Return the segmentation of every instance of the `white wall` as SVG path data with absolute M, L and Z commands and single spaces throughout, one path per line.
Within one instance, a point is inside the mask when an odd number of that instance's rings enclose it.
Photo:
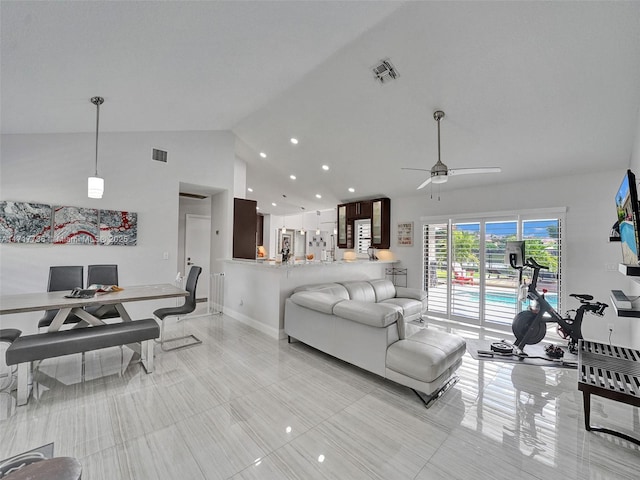
M 147 133 L 104 133 L 100 137 L 99 173 L 105 180 L 105 195 L 99 200 L 86 198 L 87 177 L 94 173 L 95 135 L 87 134 L 2 135 L 0 166 L 0 200 L 7 200 L 131 211 L 138 214 L 138 246 L 128 247 L 0 244 L 0 295 L 43 291 L 46 287 L 49 265 L 86 265 L 94 263 L 118 263 L 121 285 L 174 282 L 176 272 L 178 240 L 179 182 L 224 190 L 218 197 L 216 212 L 219 223 L 214 227 L 224 235 L 230 235 L 232 218 L 227 193 L 234 188 L 234 136 L 229 132 L 151 132 Z M 215 245 L 216 258 L 231 257 L 230 240 L 221 238 Z M 152 148 L 159 145 L 168 151 L 168 163 L 151 161 Z M 150 316 L 151 302 L 131 304 L 132 314 Z M 14 320 L 25 325 L 24 317 L 5 316 L 1 320 L 4 327 Z M 169 252 L 169 260 L 162 259 L 164 252 Z
M 245 161 L 235 156 L 234 163 L 234 188 L 233 186 L 234 197 L 237 198 L 246 199 L 246 177 L 247 165 Z
M 640 111 L 639 109 L 636 130 L 635 140 L 630 159 L 630 168 L 636 176 L 636 179 L 640 178 Z M 640 280 L 628 279 L 627 288 L 623 290 L 629 296 L 640 296 Z M 632 325 L 632 329 L 631 333 L 633 344 L 636 346 L 640 345 L 640 319 L 637 319 Z
M 590 293 L 598 300 L 609 303 L 610 289 L 624 289 L 628 282 L 617 270 L 617 265 L 621 260 L 620 244 L 608 242 L 609 231 L 616 219 L 614 197 L 624 172 L 623 168 L 614 168 L 609 171 L 581 174 L 541 181 L 507 184 L 486 188 L 455 190 L 453 179 L 441 187 L 441 201 L 429 199 L 427 194 L 402 198 L 392 198 L 391 205 L 392 251 L 408 270 L 408 287 L 420 287 L 422 271 L 422 228 L 421 217 L 559 207 L 567 207 L 566 222 L 563 226 L 563 305 L 566 309 L 573 308 L 573 300 L 565 296 L 569 293 Z M 608 340 L 607 323 L 614 323 L 613 343 L 630 346 L 631 326 L 638 321 L 616 317 L 612 308 L 608 308 L 604 318 L 587 315 L 584 320 L 583 333 L 586 338 L 603 341 Z M 397 247 L 395 230 L 399 221 L 414 221 L 414 247 Z M 616 266 L 616 271 L 608 271 L 607 266 Z

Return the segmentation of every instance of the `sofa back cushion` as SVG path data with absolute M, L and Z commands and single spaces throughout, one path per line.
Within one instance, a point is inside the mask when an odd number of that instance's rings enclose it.
M 299 286 L 294 289 L 294 293 L 305 291 L 313 291 L 320 292 L 332 295 L 337 296 L 343 299 L 349 299 L 349 294 L 345 287 L 338 283 L 324 283 L 322 284 L 314 284 Z
M 333 309 L 333 314 L 342 318 L 374 327 L 383 328 L 395 322 L 401 314 L 400 309 L 395 306 L 388 304 L 379 304 L 354 300 L 346 300 L 336 304 Z
M 365 281 L 351 281 L 347 282 L 341 282 L 348 292 L 350 300 L 355 300 L 363 302 L 369 302 L 376 303 L 376 296 L 373 287 L 369 282 Z
M 340 303 L 346 301 L 342 297 L 323 292 L 313 291 L 301 291 L 293 294 L 290 298 L 291 301 L 296 304 L 319 312 L 331 315 L 335 306 Z
M 374 290 L 376 298 L 376 302 L 381 302 L 388 299 L 395 298 L 396 294 L 396 288 L 390 280 L 386 279 L 379 279 L 375 280 L 370 280 L 369 282 L 372 286 Z

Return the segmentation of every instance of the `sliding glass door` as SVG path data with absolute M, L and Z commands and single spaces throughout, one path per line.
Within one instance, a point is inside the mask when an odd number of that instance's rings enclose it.
M 518 312 L 527 307 L 526 302 L 518 301 L 519 272 L 511 267 L 505 260 L 506 243 L 511 240 L 525 239 L 526 256 L 530 256 L 543 265 L 550 267 L 540 275 L 539 286 L 548 290 L 548 298 L 551 304 L 558 307 L 560 302 L 561 228 L 561 214 L 554 215 L 550 218 L 543 218 L 538 214 L 514 215 L 509 218 L 489 218 L 459 221 L 452 219 L 446 221 L 428 222 L 423 225 L 423 287 L 428 293 L 428 302 L 427 314 L 467 323 L 508 327 Z M 525 268 L 524 275 L 525 282 L 529 273 Z
M 485 321 L 510 325 L 514 317 L 520 310 L 520 306 L 517 300 L 518 271 L 512 268 L 505 260 L 506 242 L 512 240 L 516 240 L 518 236 L 517 227 L 519 222 L 512 221 L 486 221 L 485 226 L 485 245 L 484 249 L 485 267 L 483 278 L 484 282 L 484 289 Z

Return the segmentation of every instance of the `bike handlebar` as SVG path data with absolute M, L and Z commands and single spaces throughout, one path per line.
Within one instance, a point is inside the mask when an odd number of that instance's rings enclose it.
M 608 306 L 608 304 L 600 302 L 591 303 L 591 302 L 581 300 L 581 308 L 582 308 L 598 316 L 602 316 L 605 310 Z
M 536 262 L 534 258 L 530 257 L 526 260 L 525 264 L 526 266 L 537 269 L 543 269 L 548 270 L 549 268 L 548 266 L 544 266 L 540 265 Z

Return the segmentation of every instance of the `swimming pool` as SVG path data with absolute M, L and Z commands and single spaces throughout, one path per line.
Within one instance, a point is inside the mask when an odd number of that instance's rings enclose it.
M 517 294 L 514 292 L 487 292 L 485 295 L 485 304 L 488 306 L 492 305 L 499 306 L 504 306 L 515 307 L 517 303 Z M 466 300 L 472 302 L 479 302 L 479 292 L 468 291 L 466 292 L 460 292 L 455 295 L 462 300 Z M 550 305 L 555 309 L 557 309 L 558 303 L 557 298 L 557 294 L 547 293 L 544 297 Z

